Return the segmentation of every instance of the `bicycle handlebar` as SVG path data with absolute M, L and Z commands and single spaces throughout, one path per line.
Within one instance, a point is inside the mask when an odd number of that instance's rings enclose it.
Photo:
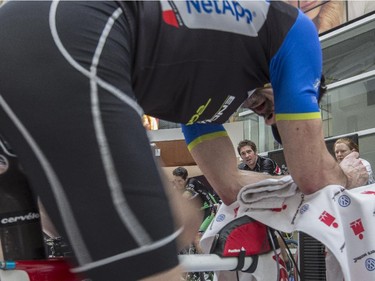
M 214 254 L 195 254 L 193 255 L 179 255 L 180 264 L 185 272 L 201 272 L 214 271 L 233 270 L 237 269 L 240 260 L 236 257 L 220 257 Z M 243 267 L 239 270 L 246 270 L 252 265 L 253 259 L 252 257 L 245 257 Z

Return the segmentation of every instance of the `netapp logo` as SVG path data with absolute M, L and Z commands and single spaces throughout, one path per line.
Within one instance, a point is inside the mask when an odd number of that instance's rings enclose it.
M 217 1 L 186 1 L 187 5 L 187 9 L 189 14 L 195 13 L 204 14 L 210 14 L 215 13 L 219 15 L 223 15 L 227 14 L 232 16 L 237 20 L 235 21 L 240 21 L 240 19 L 245 19 L 246 23 L 251 23 L 253 19 L 253 15 L 250 9 L 244 8 L 239 2 L 233 1 L 224 1 L 220 2 L 216 0 Z
M 168 24 L 178 28 L 182 26 L 192 29 L 209 29 L 240 34 L 253 37 L 257 36 L 258 32 L 261 28 L 266 20 L 270 4 L 269 1 L 257 1 L 211 0 L 200 1 L 195 0 L 181 1 L 166 1 L 160 0 L 163 16 L 163 20 Z
M 0 221 L 2 225 L 6 225 L 11 224 L 23 222 L 29 222 L 35 220 L 39 220 L 40 216 L 38 213 L 29 212 L 27 215 L 13 216 L 2 218 Z

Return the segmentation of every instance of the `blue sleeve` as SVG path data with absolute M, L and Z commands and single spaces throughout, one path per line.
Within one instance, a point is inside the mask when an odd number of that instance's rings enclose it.
M 300 11 L 295 23 L 290 30 L 285 38 L 283 43 L 278 51 L 272 59 L 270 65 L 270 71 L 271 81 L 274 92 L 276 120 L 291 120 L 314 119 L 320 118 L 320 110 L 317 100 L 322 70 L 322 53 L 318 33 L 314 24 L 306 15 Z
M 188 146 L 189 151 L 190 151 L 198 144 L 204 141 L 212 139 L 223 136 L 228 136 L 226 131 L 223 125 L 221 124 L 205 124 L 195 123 L 191 125 L 181 125 L 183 134 L 184 134 L 185 140 Z

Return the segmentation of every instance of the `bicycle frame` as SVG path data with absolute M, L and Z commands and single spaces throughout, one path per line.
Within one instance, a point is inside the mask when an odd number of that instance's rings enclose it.
M 11 262 L 0 262 L 0 280 L 9 281 L 76 281 L 84 280 L 71 272 L 70 269 L 71 268 L 67 261 L 63 258 L 53 258 L 55 259 L 37 260 L 26 260 Z
M 82 281 L 82 278 L 70 272 L 71 267 L 65 258 L 50 258 L 45 260 L 29 260 L 10 262 L 0 262 L 0 280 L 5 281 Z M 219 256 L 212 254 L 205 255 L 196 254 L 194 255 L 180 255 L 179 258 L 182 266 L 186 272 L 197 272 L 223 270 L 232 270 L 236 268 L 238 263 L 238 259 L 233 257 L 225 258 L 220 258 Z M 246 257 L 245 260 L 244 267 L 249 267 L 252 262 L 252 257 Z
M 74 274 L 70 270 L 70 266 L 67 260 L 63 258 L 47 258 L 40 217 L 37 203 L 26 178 L 19 167 L 17 157 L 13 153 L 5 141 L 0 136 L 0 160 L 1 164 L 0 177 L 0 255 L 4 261 L 0 261 L 0 280 L 5 281 L 78 281 L 83 279 Z

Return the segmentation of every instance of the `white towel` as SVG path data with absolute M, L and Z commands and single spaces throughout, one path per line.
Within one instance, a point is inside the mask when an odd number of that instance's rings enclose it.
M 308 234 L 323 243 L 335 257 L 340 265 L 345 281 L 375 281 L 375 215 L 374 211 L 375 203 L 375 184 L 373 184 L 349 190 L 347 190 L 340 186 L 336 185 L 330 185 L 310 195 L 303 195 L 298 191 L 292 196 L 284 199 L 283 208 L 277 211 L 273 208 L 265 209 L 249 209 L 249 204 L 243 201 L 239 201 L 240 206 L 237 212 L 237 216 L 247 215 L 273 228 L 284 232 L 301 231 Z M 331 270 L 328 266 L 327 270 Z
M 290 176 L 286 176 L 279 179 L 269 179 L 263 180 L 254 184 L 251 184 L 243 187 L 240 191 L 237 198 L 240 203 L 250 209 L 282 209 L 285 203 L 285 199 L 290 197 L 296 194 L 298 188 Z

